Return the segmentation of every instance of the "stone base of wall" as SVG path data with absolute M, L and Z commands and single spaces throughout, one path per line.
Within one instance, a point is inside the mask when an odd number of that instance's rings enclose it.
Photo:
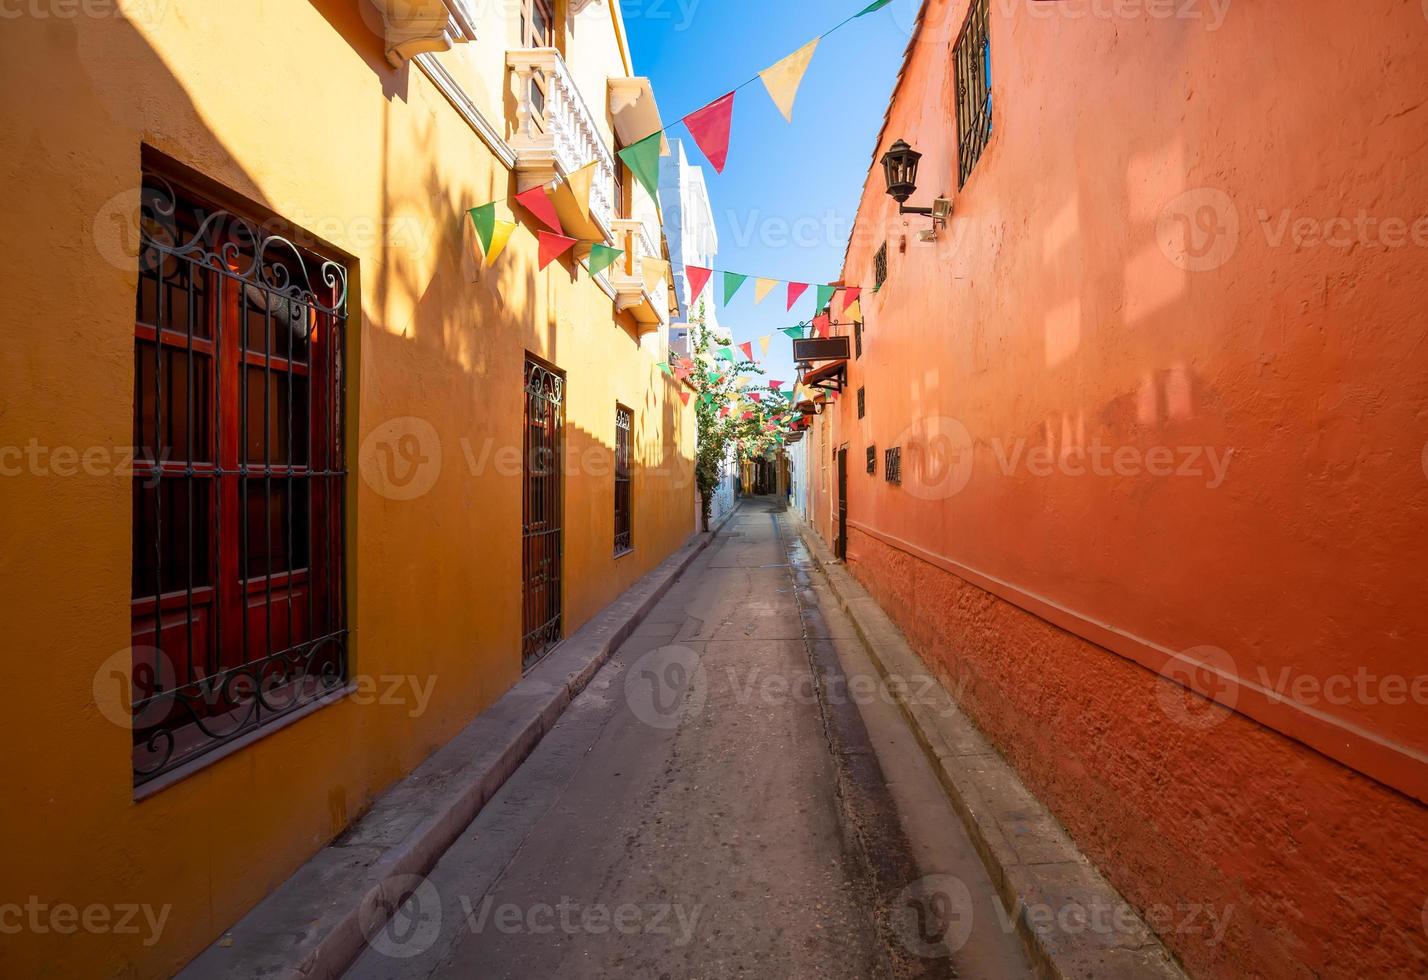
M 897 623 L 920 656 L 1113 884 L 1152 924 L 1193 975 L 1208 977 L 1400 977 L 1428 975 L 1428 808 L 1241 715 L 1210 704 L 1144 668 L 1050 624 L 937 567 L 851 528 L 848 569 Z

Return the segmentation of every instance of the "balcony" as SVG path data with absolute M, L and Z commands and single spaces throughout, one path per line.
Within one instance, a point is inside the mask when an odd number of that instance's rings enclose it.
M 386 58 L 393 67 L 399 67 L 418 54 L 450 50 L 455 43 L 475 41 L 475 14 L 469 0 L 359 0 L 359 11 L 365 23 L 383 39 Z
M 509 141 L 517 156 L 516 172 L 519 191 L 563 177 L 594 161 L 595 167 L 590 198 L 590 221 L 586 220 L 575 203 L 574 196 L 563 183 L 556 186 L 553 196 L 559 217 L 569 234 L 584 240 L 610 240 L 616 209 L 613 201 L 615 161 L 597 127 L 596 118 L 575 85 L 557 48 L 529 48 L 507 51 L 507 65 L 515 77 L 516 130 Z
M 624 250 L 624 254 L 610 269 L 610 282 L 614 290 L 617 311 L 629 311 L 639 326 L 640 333 L 659 328 L 666 321 L 668 305 L 662 298 L 668 289 L 657 289 L 660 283 L 646 283 L 643 274 L 643 257 L 662 258 L 662 252 L 655 243 L 659 239 L 651 235 L 648 223 L 639 219 L 620 218 L 613 221 L 615 246 Z

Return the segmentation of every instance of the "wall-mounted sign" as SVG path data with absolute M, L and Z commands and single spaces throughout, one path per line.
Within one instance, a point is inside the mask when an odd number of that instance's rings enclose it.
M 845 336 L 835 336 L 828 338 L 814 338 L 794 339 L 793 344 L 793 357 L 796 362 L 807 362 L 846 359 L 850 356 L 849 339 Z

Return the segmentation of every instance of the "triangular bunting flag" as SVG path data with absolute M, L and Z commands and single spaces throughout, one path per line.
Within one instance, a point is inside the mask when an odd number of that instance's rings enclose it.
M 768 352 L 769 346 L 771 339 L 771 335 L 766 335 L 758 338 L 758 340 L 762 354 L 766 356 Z
M 761 303 L 767 295 L 779 281 L 774 279 L 756 278 L 755 283 L 755 300 L 756 304 Z
M 816 39 L 759 73 L 768 93 L 787 121 L 791 122 L 793 106 L 799 87 L 818 43 Z
M 756 392 L 751 392 L 748 396 L 753 402 L 757 403 L 761 402 L 761 395 Z
M 730 92 L 700 109 L 684 117 L 683 121 L 701 150 L 717 172 L 722 173 L 727 157 L 734 100 L 734 92 Z
M 656 132 L 619 151 L 618 155 L 653 199 L 658 200 L 659 162 L 663 136 L 662 130 Z
M 483 254 L 489 253 L 495 226 L 495 201 L 469 210 L 470 215 L 480 242 Z
M 791 310 L 793 306 L 800 296 L 805 292 L 808 287 L 808 283 L 789 282 L 787 290 L 787 309 Z
M 844 310 L 849 320 L 862 322 L 863 318 L 863 314 L 861 308 L 861 299 L 855 301 Z
M 517 195 L 516 200 L 520 203 L 544 224 L 558 235 L 563 235 L 563 230 L 554 207 L 545 190 L 544 185 L 539 185 Z
M 712 274 L 712 269 L 686 264 L 685 270 L 689 286 L 689 303 L 693 304 L 700 295 Z
M 565 183 L 573 195 L 577 206 L 586 222 L 590 221 L 590 197 L 596 165 L 596 160 L 591 162 L 566 176 Z
M 767 386 L 776 391 L 780 390 L 784 382 L 780 380 L 770 380 Z
M 546 232 L 539 232 L 538 265 L 540 269 L 546 268 L 550 263 L 570 249 L 576 244 L 576 239 Z
M 723 285 L 724 295 L 723 302 L 726 306 L 732 298 L 747 279 L 746 275 L 725 271 L 723 274 Z
M 486 251 L 486 265 L 491 266 L 504 249 L 517 225 L 516 222 L 497 219 L 494 224 L 490 246 Z
M 831 328 L 831 318 L 826 314 L 820 314 L 813 319 L 813 328 L 821 338 L 826 339 L 830 338 Z
M 689 403 L 691 396 L 690 392 L 686 390 L 681 390 L 679 394 L 681 401 L 686 407 Z
M 796 327 L 782 328 L 781 332 L 792 339 L 803 339 L 805 330 L 801 325 Z
M 673 376 L 673 370 L 667 362 L 659 362 L 656 367 L 663 373 L 670 376 Z
M 641 270 L 644 286 L 647 291 L 654 293 L 658 284 L 667 274 L 668 263 L 663 259 L 650 256 L 641 258 Z
M 744 352 L 746 360 L 753 361 L 752 346 L 752 342 L 745 342 L 738 345 L 739 349 Z
M 732 363 L 732 362 L 736 361 L 732 351 L 726 347 L 722 347 L 716 351 L 716 357 L 723 357 Z
M 815 311 L 821 311 L 830 301 L 835 291 L 835 286 L 819 284 L 816 288 L 816 294 Z
M 887 5 L 892 0 L 874 0 L 866 6 L 854 16 L 860 17 L 878 10 Z
M 861 291 L 860 287 L 848 287 L 844 289 L 842 310 L 846 311 L 850 305 L 858 300 Z
M 588 270 L 592 276 L 597 275 L 607 269 L 623 254 L 623 250 L 597 243 L 593 245 L 587 262 Z
M 719 413 L 721 417 L 727 417 L 730 411 L 730 407 L 726 405 L 721 407 Z

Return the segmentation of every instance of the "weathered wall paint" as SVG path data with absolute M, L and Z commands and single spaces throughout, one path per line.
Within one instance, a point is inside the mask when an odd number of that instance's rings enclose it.
M 348 546 L 353 676 L 413 678 L 431 692 L 422 712 L 414 695 L 388 705 L 349 696 L 138 803 L 132 798 L 129 731 L 100 710 L 118 682 L 105 663 L 129 646 L 131 494 L 127 475 L 38 475 L 27 466 L 0 480 L 0 570 L 10 691 L 0 902 L 169 908 L 161 935 L 23 930 L 0 941 L 0 972 L 7 976 L 163 976 L 178 968 L 516 680 L 520 670 L 520 505 L 521 368 L 528 349 L 568 372 L 565 611 L 567 635 L 687 539 L 691 531 L 693 418 L 605 293 L 567 262 L 537 272 L 534 235 L 521 229 L 493 269 L 479 267 L 465 209 L 512 192 L 509 173 L 415 66 L 394 72 L 349 0 L 228 4 L 170 0 L 155 18 L 28 17 L 5 21 L 0 38 L 0 171 L 8 192 L 0 254 L 10 315 L 0 336 L 0 447 L 127 447 L 133 440 L 134 207 L 144 144 L 352 255 L 356 298 L 351 323 Z M 362 474 L 363 451 L 390 420 L 408 417 L 429 423 L 430 490 L 416 500 L 390 499 Z M 635 411 L 634 552 L 613 560 L 612 452 L 616 401 Z M 601 38 L 612 12 L 591 4 L 569 53 L 584 78 L 625 72 L 617 49 Z M 504 62 L 504 30 L 444 56 L 457 75 L 466 63 Z M 506 120 L 497 82 L 471 93 L 492 120 Z
M 1428 893 L 1428 702 L 1422 697 L 1428 605 L 1423 602 L 1428 422 L 1428 285 L 1428 173 L 1423 168 L 1428 21 L 1417 2 L 1264 4 L 1124 5 L 991 3 L 994 133 L 966 186 L 958 190 L 950 47 L 967 15 L 967 0 L 932 0 L 911 49 L 876 153 L 901 136 L 923 153 L 915 205 L 953 197 L 955 215 L 934 244 L 916 240 L 929 219 L 897 216 L 877 165 L 869 172 L 844 270 L 845 281 L 872 286 L 874 252 L 888 242 L 890 277 L 878 295 L 864 295 L 864 355 L 850 364 L 850 393 L 865 385 L 868 417 L 859 421 L 852 396 L 817 422 L 809 449 L 850 442 L 850 569 L 884 605 L 973 717 L 1132 903 L 1142 909 L 1199 905 L 1231 918 L 1221 943 L 1174 916 L 1155 925 L 1197 976 L 1407 976 L 1428 972 L 1424 909 Z M 1187 680 L 1237 708 L 1224 712 L 1156 673 L 1182 650 L 1223 669 Z M 884 481 L 882 451 L 903 446 L 903 485 Z M 831 541 L 826 483 L 814 482 L 815 525 Z M 1382 680 L 1367 696 L 1338 697 L 1362 669 Z M 858 465 L 868 444 L 878 448 L 877 476 Z M 1247 685 L 1283 691 L 1278 702 Z

